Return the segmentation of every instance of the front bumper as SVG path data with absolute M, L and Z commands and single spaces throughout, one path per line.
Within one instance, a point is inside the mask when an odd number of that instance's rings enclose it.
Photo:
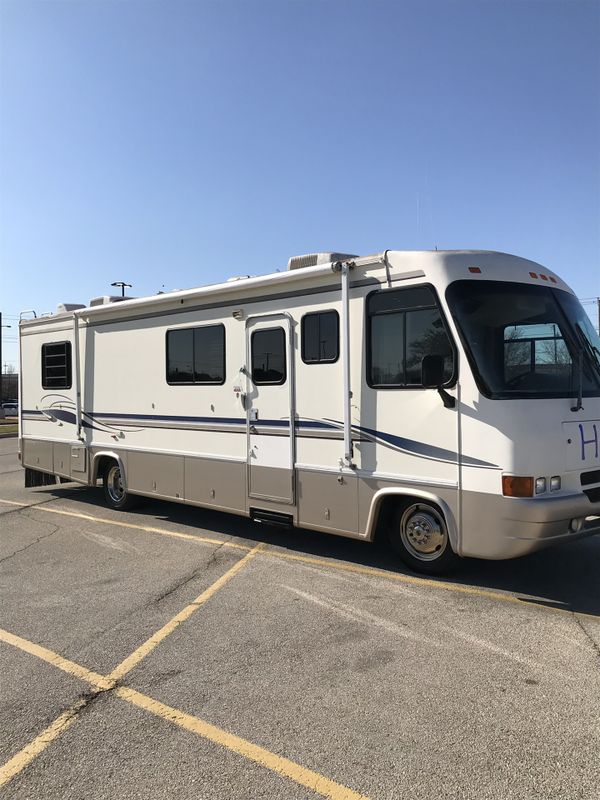
M 591 503 L 584 493 L 561 493 L 551 497 L 514 498 L 482 493 L 463 492 L 463 519 L 460 555 L 492 559 L 506 559 L 521 556 L 554 544 L 573 541 L 600 533 L 600 503 Z M 570 524 L 573 519 L 585 520 L 579 530 L 571 531 Z

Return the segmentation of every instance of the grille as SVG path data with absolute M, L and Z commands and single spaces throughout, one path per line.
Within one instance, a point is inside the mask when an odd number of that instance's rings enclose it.
M 590 489 L 584 490 L 584 493 L 592 503 L 600 502 L 600 486 Z
M 592 471 L 581 473 L 580 477 L 581 485 L 586 486 L 597 483 L 600 483 L 600 469 Z

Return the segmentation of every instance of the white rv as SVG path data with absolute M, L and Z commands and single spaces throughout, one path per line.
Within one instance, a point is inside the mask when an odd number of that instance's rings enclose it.
M 98 298 L 88 306 L 59 306 L 57 314 L 20 322 L 20 451 L 28 485 L 40 485 L 57 476 L 92 486 L 102 480 L 107 504 L 122 510 L 139 494 L 228 511 L 260 520 L 369 540 L 382 531 L 411 568 L 433 573 L 447 569 L 456 557 L 509 558 L 600 531 L 600 340 L 572 291 L 558 276 L 537 263 L 507 254 L 482 251 L 413 252 L 389 251 L 366 258 L 330 253 L 291 258 L 288 271 L 138 299 Z

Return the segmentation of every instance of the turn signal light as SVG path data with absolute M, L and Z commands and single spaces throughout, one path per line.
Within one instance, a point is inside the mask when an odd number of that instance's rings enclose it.
M 517 497 L 532 497 L 534 493 L 534 481 L 533 477 L 513 476 L 504 475 L 502 478 L 502 490 L 504 496 Z

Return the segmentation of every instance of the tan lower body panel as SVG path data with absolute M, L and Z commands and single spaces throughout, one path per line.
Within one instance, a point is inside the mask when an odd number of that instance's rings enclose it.
M 134 451 L 128 451 L 126 483 L 130 491 L 150 496 L 155 495 L 167 498 L 184 499 L 184 457 L 172 455 Z
M 53 450 L 57 443 L 46 441 L 26 439 L 21 439 L 22 457 L 22 465 L 33 469 L 52 474 L 54 473 L 54 459 Z
M 447 503 L 452 512 L 456 514 L 457 489 L 423 485 L 412 487 L 402 480 L 378 479 L 326 470 L 298 469 L 295 476 L 296 504 L 285 501 L 294 494 L 294 475 L 293 470 L 251 466 L 252 493 L 247 495 L 248 467 L 245 462 L 182 455 L 128 450 L 119 448 L 114 451 L 123 460 L 126 486 L 132 493 L 244 514 L 250 513 L 251 509 L 262 509 L 289 515 L 297 526 L 364 539 L 374 496 L 379 489 L 396 488 L 410 495 L 411 488 L 425 489 L 438 496 Z M 86 450 L 83 445 L 24 439 L 22 443 L 23 465 L 40 471 L 63 476 L 86 484 L 95 453 L 106 449 L 98 446 Z
M 356 533 L 358 524 L 358 480 L 356 476 L 331 472 L 299 470 L 297 475 L 298 497 L 298 525 L 316 526 L 321 529 L 330 529 L 336 532 Z
M 64 477 L 71 477 L 71 445 L 62 443 L 53 443 L 53 466 L 54 474 Z
M 284 503 L 292 503 L 294 494 L 293 489 L 293 470 L 287 469 L 251 465 L 249 475 L 251 506 L 259 503 L 261 498 Z
M 216 506 L 234 511 L 246 511 L 246 464 L 242 462 L 235 462 L 212 459 L 185 457 L 185 469 L 184 496 L 186 501 L 208 506 Z

